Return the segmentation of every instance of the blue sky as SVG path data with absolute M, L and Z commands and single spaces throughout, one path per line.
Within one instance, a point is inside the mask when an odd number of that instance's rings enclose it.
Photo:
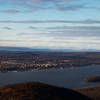
M 50 48 L 51 49 L 96 49 L 100 50 L 100 4 L 100 0 L 0 0 L 0 46 L 8 46 L 27 47 Z

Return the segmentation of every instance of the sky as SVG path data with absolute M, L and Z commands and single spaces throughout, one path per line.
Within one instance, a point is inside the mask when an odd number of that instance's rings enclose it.
M 100 0 L 0 0 L 0 46 L 24 47 L 39 48 L 61 49 L 78 49 L 76 50 L 85 49 L 93 49 L 100 50 L 100 4 Z

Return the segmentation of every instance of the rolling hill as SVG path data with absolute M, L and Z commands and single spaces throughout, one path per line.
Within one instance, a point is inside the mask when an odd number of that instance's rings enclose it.
M 93 100 L 88 97 L 83 95 L 82 94 L 70 89 L 67 89 L 59 87 L 49 85 L 37 82 L 26 82 L 28 83 L 23 83 L 19 84 L 11 85 L 6 86 L 0 89 L 0 100 Z

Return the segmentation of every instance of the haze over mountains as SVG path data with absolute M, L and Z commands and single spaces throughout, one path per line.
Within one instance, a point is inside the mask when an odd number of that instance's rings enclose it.
M 53 49 L 47 48 L 43 47 L 45 48 L 37 47 L 29 47 L 31 48 L 25 47 L 19 47 L 5 46 L 0 46 L 0 51 L 42 51 L 46 52 L 44 51 L 49 52 L 99 52 L 99 50 L 95 49 L 79 49 L 71 48 L 69 49 L 70 48 L 66 49 Z

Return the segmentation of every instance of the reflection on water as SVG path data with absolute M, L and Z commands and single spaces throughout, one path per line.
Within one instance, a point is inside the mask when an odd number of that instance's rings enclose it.
M 4 73 L 0 73 L 0 86 L 4 86 L 4 85 L 17 83 L 29 81 L 38 81 L 46 83 L 55 85 L 64 87 L 69 88 L 78 88 L 86 86 L 95 85 L 100 85 L 100 83 L 88 83 L 84 82 L 84 78 L 91 76 L 94 76 L 100 74 L 100 65 L 91 65 L 93 66 L 79 67 L 75 68 L 63 69 L 52 70 L 40 71 L 24 72 L 12 72 Z

